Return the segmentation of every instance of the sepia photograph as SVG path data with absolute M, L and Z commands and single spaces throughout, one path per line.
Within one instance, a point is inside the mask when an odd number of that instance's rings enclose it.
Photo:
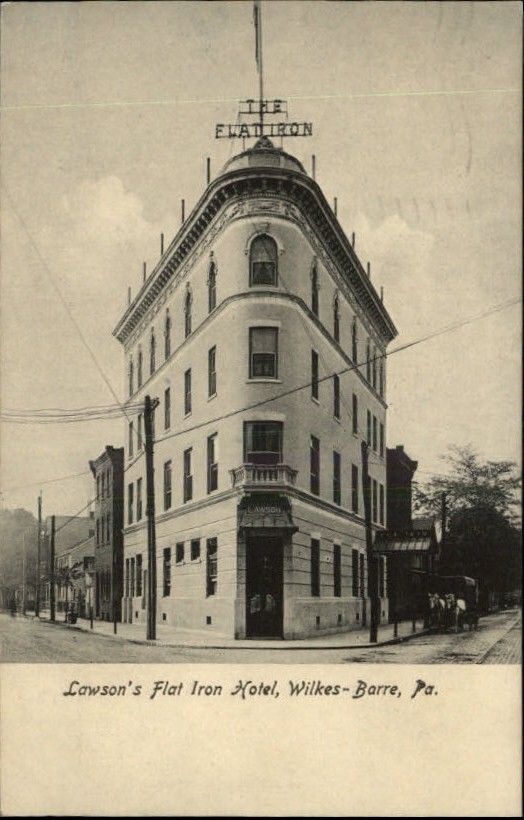
M 439 687 L 418 667 L 501 666 L 520 671 L 522 634 L 521 397 L 522 296 L 521 253 L 522 6 L 515 2 L 342 2 L 314 0 L 3 3 L 1 45 L 1 337 L 0 652 L 5 681 L 22 671 L 58 680 L 62 707 L 98 694 L 133 699 L 141 665 L 165 665 L 163 675 L 147 684 L 152 702 L 182 694 L 213 698 L 224 685 L 190 666 L 228 675 L 229 665 L 265 668 L 265 678 L 235 672 L 231 695 L 279 697 L 278 670 L 286 668 L 288 697 L 314 696 L 342 686 L 301 671 L 301 665 L 324 665 L 324 675 L 350 674 L 351 698 L 401 696 L 395 675 L 411 675 L 408 698 L 431 702 Z

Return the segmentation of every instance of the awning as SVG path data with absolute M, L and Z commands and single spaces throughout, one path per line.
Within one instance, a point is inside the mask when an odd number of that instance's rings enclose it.
M 238 528 L 240 535 L 244 530 L 253 534 L 257 531 L 265 531 L 269 535 L 268 529 L 274 534 L 290 534 L 298 531 L 298 526 L 296 526 L 292 518 L 291 507 L 287 499 L 280 497 L 264 497 L 254 495 L 248 498 L 243 499 L 238 508 Z
M 376 540 L 373 547 L 375 552 L 383 555 L 407 552 L 429 552 L 434 550 L 433 540 L 430 535 L 422 535 L 413 537 L 407 536 L 381 540 Z

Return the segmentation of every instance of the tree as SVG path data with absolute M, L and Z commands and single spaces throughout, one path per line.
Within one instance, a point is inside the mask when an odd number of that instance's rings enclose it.
M 442 521 L 443 497 L 447 508 L 447 523 L 442 542 L 441 574 L 465 574 L 477 578 L 485 596 L 492 592 L 500 600 L 504 592 L 521 588 L 521 565 L 520 554 L 521 534 L 517 524 L 518 491 L 522 481 L 513 461 L 482 461 L 471 447 L 450 447 L 450 453 L 442 457 L 450 467 L 450 475 L 435 475 L 424 485 L 416 484 L 414 489 L 415 509 L 433 515 Z
M 36 571 L 37 539 L 38 523 L 32 513 L 24 509 L 0 510 L 0 586 L 3 590 L 12 591 L 22 585 L 23 575 L 22 562 L 23 564 L 24 536 L 25 538 L 26 566 L 26 579 L 30 584 L 34 584 Z

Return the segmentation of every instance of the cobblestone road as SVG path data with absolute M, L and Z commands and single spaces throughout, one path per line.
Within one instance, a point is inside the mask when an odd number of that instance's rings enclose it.
M 337 648 L 321 650 L 294 649 L 286 647 L 282 649 L 215 649 L 146 645 L 111 636 L 94 635 L 58 625 L 0 615 L 0 657 L 4 662 L 33 663 L 69 662 L 88 663 L 231 663 L 252 664 L 259 663 L 301 664 L 322 663 L 328 664 L 375 663 L 416 664 L 479 663 L 507 664 L 520 662 L 521 615 L 518 610 L 497 613 L 482 618 L 478 631 L 420 636 L 400 644 L 380 646 L 373 649 L 347 649 Z

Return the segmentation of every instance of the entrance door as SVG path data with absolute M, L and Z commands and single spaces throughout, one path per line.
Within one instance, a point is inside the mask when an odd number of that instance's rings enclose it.
M 283 547 L 281 538 L 249 538 L 246 547 L 246 633 L 248 637 L 282 637 L 283 627 Z

